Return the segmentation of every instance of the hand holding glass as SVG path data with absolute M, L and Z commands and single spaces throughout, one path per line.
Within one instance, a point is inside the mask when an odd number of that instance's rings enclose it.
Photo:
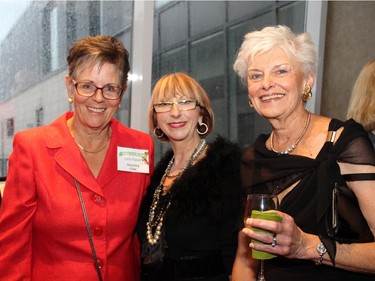
M 271 210 L 277 210 L 279 206 L 278 199 L 276 195 L 262 194 L 249 194 L 247 197 L 247 201 L 245 211 L 245 222 L 247 218 L 255 218 L 264 219 L 268 220 L 281 221 L 281 217 L 277 213 L 273 212 L 264 212 Z M 257 281 L 265 281 L 264 272 L 264 260 L 276 257 L 275 255 L 253 249 L 252 250 L 252 258 L 261 260 Z M 269 231 L 253 228 L 254 231 L 268 232 Z M 263 243 L 256 240 L 252 240 L 253 243 Z

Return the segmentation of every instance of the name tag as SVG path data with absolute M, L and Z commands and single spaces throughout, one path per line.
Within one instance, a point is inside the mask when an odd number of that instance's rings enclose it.
M 123 147 L 118 147 L 117 150 L 117 157 L 118 169 L 119 171 L 123 171 L 141 173 L 149 173 L 149 157 L 148 150 L 138 149 Z

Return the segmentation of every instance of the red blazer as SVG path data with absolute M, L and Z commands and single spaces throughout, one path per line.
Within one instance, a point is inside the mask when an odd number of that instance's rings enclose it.
M 0 215 L 0 280 L 13 281 L 19 280 L 44 281 L 59 281 L 98 280 L 80 203 L 74 183 L 74 178 L 79 182 L 93 236 L 94 243 L 104 279 L 108 281 L 139 281 L 139 243 L 134 230 L 141 201 L 149 183 L 154 163 L 153 156 L 154 152 L 153 141 L 149 135 L 126 127 L 114 119 L 111 121 L 112 135 L 108 151 L 97 180 L 93 176 L 69 131 L 66 122 L 74 113 L 68 112 L 49 125 L 35 128 L 17 133 L 14 138 L 13 151 L 9 160 L 9 168 Z M 117 146 L 144 149 L 149 151 L 150 173 L 124 172 L 117 169 Z

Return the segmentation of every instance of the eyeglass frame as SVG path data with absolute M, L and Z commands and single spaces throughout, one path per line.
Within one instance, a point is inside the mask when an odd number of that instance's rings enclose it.
M 110 100 L 118 100 L 121 96 L 123 92 L 124 88 L 125 87 L 121 87 L 116 84 L 115 85 L 111 84 L 107 84 L 102 87 L 99 87 L 93 83 L 81 81 L 78 81 L 78 82 L 72 79 L 71 81 L 72 81 L 78 95 L 85 97 L 90 97 L 94 96 L 97 92 L 99 90 L 101 90 L 102 95 L 105 99 Z M 84 83 L 89 84 L 95 87 L 96 89 L 93 93 L 92 95 L 82 95 L 78 89 L 76 85 L 80 83 Z M 104 91 L 102 90 L 107 86 L 111 86 L 119 88 L 119 93 L 117 98 L 109 98 L 104 95 Z
M 172 110 L 174 103 L 177 106 L 178 110 L 182 111 L 193 110 L 198 106 L 201 107 L 200 103 L 196 100 L 178 100 L 180 101 L 168 102 L 161 102 L 154 104 L 153 105 L 153 109 L 155 113 L 164 113 L 169 112 Z M 194 107 L 190 109 L 181 109 L 180 110 L 179 105 L 181 102 L 195 102 L 194 105 Z M 161 105 L 159 104 L 167 104 L 171 106 L 169 110 L 165 111 L 157 111 L 156 108 L 157 105 Z

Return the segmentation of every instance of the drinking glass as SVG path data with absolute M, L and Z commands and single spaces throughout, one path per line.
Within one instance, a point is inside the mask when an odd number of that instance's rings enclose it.
M 278 195 L 262 194 L 248 194 L 245 211 L 245 217 L 244 215 L 245 220 L 252 217 L 252 213 L 254 210 L 258 211 L 263 212 L 271 210 L 277 210 L 279 206 L 279 202 L 277 196 Z M 274 257 L 273 255 L 264 253 L 258 251 L 260 257 L 254 257 L 254 249 L 253 251 L 253 258 L 260 259 L 260 266 L 257 277 L 257 281 L 265 281 L 264 270 L 264 260 Z M 272 219 L 271 217 L 267 219 Z

